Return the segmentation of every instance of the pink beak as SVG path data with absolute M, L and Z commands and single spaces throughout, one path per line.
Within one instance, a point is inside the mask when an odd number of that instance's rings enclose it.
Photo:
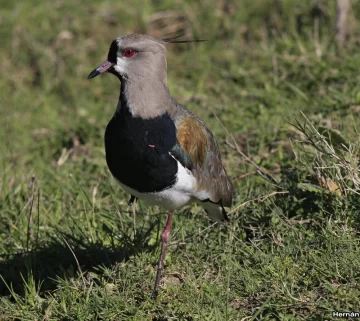
M 89 74 L 88 79 L 91 79 L 99 75 L 100 74 L 105 72 L 109 70 L 109 69 L 115 64 L 107 60 L 106 61 L 95 69 Z

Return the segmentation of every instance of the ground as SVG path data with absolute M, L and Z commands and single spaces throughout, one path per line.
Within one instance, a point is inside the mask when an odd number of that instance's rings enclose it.
M 336 43 L 334 31 L 336 8 L 335 1 L 248 0 L 234 1 L 98 1 L 2 1 L 0 16 L 2 46 L 0 50 L 0 178 L 0 320 L 331 320 L 333 311 L 360 312 L 359 178 L 360 36 L 356 23 L 360 17 L 359 1 L 354 1 L 349 23 L 349 35 L 343 44 Z M 88 81 L 87 75 L 105 59 L 110 42 L 118 36 L 134 32 L 165 36 L 186 32 L 185 38 L 207 39 L 203 43 L 168 45 L 168 81 L 172 95 L 205 121 L 217 138 L 228 173 L 234 180 L 236 191 L 233 206 L 229 211 L 230 223 L 216 227 L 199 207 L 191 206 L 176 213 L 159 296 L 155 302 L 150 298 L 159 254 L 159 238 L 167 216 L 159 208 L 147 208 L 140 202 L 133 207 L 127 205 L 128 198 L 108 172 L 105 160 L 103 136 L 105 128 L 115 109 L 119 93 L 119 81 L 110 74 Z

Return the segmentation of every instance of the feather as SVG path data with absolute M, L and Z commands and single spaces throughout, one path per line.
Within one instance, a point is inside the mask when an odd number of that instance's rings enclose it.
M 220 152 L 214 136 L 202 121 L 196 116 L 183 108 L 184 113 L 180 117 L 175 120 L 177 141 L 176 145 L 172 148 L 171 153 L 183 166 L 190 170 L 196 178 L 197 184 L 197 197 L 203 207 L 206 208 L 210 216 L 227 219 L 223 212 L 223 206 L 231 206 L 233 187 L 222 164 Z
M 193 39 L 189 40 L 176 40 L 184 36 L 186 35 L 183 33 L 180 34 L 174 37 L 162 39 L 161 40 L 166 43 L 183 43 L 200 42 L 204 42 L 208 40 Z
M 184 151 L 187 158 L 190 158 L 192 164 L 197 165 L 201 167 L 205 160 L 206 155 L 207 151 L 207 147 L 208 143 L 206 133 L 201 123 L 195 118 L 190 116 L 185 116 L 177 125 L 177 132 L 176 136 L 179 144 Z M 186 165 L 189 162 L 185 162 Z

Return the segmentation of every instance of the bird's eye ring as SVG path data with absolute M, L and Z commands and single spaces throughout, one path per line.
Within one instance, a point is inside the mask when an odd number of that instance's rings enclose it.
M 127 49 L 123 51 L 123 56 L 127 58 L 130 58 L 134 56 L 136 52 L 134 51 L 136 50 L 131 49 Z

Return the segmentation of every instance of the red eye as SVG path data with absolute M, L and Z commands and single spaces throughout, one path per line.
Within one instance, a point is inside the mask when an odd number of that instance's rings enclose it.
M 131 49 L 127 49 L 123 51 L 123 56 L 129 58 L 135 55 L 135 50 Z

